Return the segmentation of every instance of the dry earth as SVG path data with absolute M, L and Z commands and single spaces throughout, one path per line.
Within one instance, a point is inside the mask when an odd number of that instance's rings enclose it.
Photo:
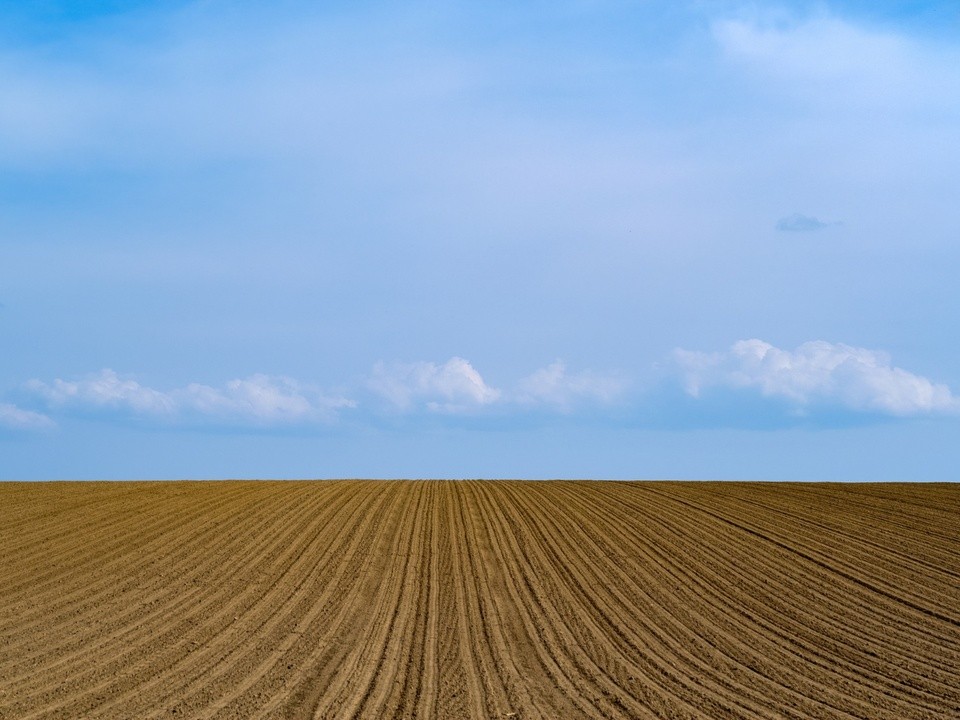
M 0 717 L 5 718 L 551 718 L 960 718 L 960 485 L 856 485 L 684 483 L 292 481 L 288 482 L 0 484 Z

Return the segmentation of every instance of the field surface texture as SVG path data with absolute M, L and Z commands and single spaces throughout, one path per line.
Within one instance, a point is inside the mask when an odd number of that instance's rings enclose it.
M 939 719 L 960 717 L 960 486 L 706 483 L 316 481 L 312 482 L 0 483 L 0 718 L 39 718 L 788 718 Z

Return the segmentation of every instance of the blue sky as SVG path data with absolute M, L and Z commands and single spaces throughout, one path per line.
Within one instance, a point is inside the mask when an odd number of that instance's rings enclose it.
M 960 459 L 960 297 L 955 280 L 960 261 L 960 10 L 949 2 L 746 3 L 730 2 L 370 3 L 180 1 L 0 3 L 0 478 L 329 477 L 527 477 L 956 480 Z

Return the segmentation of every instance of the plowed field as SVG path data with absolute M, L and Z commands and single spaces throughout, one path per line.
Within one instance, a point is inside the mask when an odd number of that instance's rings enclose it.
M 876 485 L 701 483 L 317 481 L 287 482 L 0 484 L 0 718 L 42 718 L 864 718 L 960 718 L 960 485 Z

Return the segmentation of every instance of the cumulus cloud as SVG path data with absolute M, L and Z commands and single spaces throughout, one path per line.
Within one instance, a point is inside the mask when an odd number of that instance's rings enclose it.
M 517 402 L 527 405 L 537 404 L 551 406 L 563 412 L 570 412 L 574 406 L 586 402 L 608 404 L 618 399 L 622 394 L 626 386 L 624 379 L 616 376 L 597 373 L 588 370 L 570 374 L 562 360 L 558 360 L 536 371 L 520 381 L 515 398 Z
M 813 232 L 834 225 L 838 225 L 841 223 L 835 222 L 825 222 L 815 217 L 804 215 L 797 212 L 779 220 L 776 225 L 777 230 L 788 232 Z
M 111 369 L 104 369 L 100 373 L 81 380 L 71 381 L 57 379 L 50 383 L 34 380 L 27 383 L 27 389 L 47 402 L 51 407 L 84 412 L 116 412 L 169 423 L 200 422 L 265 426 L 334 421 L 338 409 L 354 406 L 354 402 L 344 397 L 328 396 L 315 387 L 302 384 L 290 378 L 259 374 L 231 381 L 219 388 L 195 383 L 168 391 L 160 391 L 143 385 L 131 378 L 122 378 Z
M 394 408 L 401 411 L 407 411 L 423 407 L 432 412 L 449 413 L 468 412 L 496 402 L 501 398 L 501 391 L 487 385 L 477 370 L 466 359 L 454 357 L 440 365 L 430 362 L 398 363 L 388 364 L 381 362 L 376 364 L 367 384 L 370 390 L 387 401 Z
M 43 414 L 19 408 L 15 405 L 7 403 L 0 403 L 0 429 L 15 430 L 40 430 L 52 428 L 55 424 L 50 418 Z
M 764 397 L 786 401 L 801 414 L 819 406 L 832 406 L 858 412 L 900 416 L 960 412 L 960 398 L 953 395 L 948 387 L 894 366 L 886 353 L 847 345 L 818 341 L 804 343 L 794 350 L 784 350 L 758 339 L 737 341 L 727 352 L 706 353 L 676 349 L 674 359 L 680 371 L 685 390 L 691 397 L 698 398 L 712 388 L 757 391 Z

